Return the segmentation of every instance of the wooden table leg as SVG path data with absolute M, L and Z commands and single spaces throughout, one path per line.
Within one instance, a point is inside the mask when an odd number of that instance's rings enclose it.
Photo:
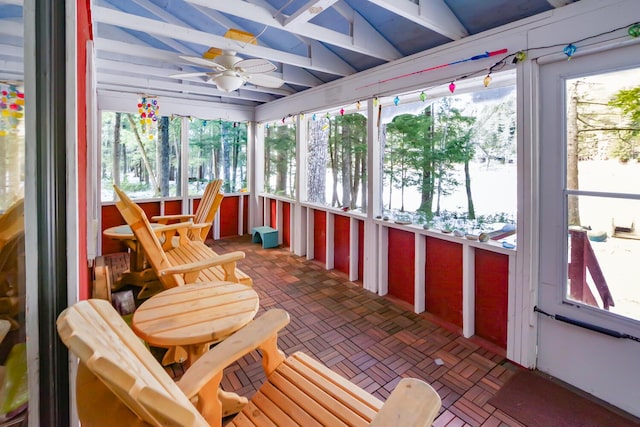
M 176 363 L 182 363 L 188 360 L 188 353 L 183 347 L 179 346 L 175 346 L 169 348 L 165 354 L 161 362 L 163 366 L 167 366 Z

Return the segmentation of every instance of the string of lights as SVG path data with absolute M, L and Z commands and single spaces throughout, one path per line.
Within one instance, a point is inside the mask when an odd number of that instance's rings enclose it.
M 507 54 L 488 68 L 481 68 L 475 71 L 448 78 L 444 81 L 435 82 L 430 86 L 417 91 L 404 93 L 403 96 L 411 96 L 419 93 L 418 98 L 424 102 L 428 99 L 427 93 L 447 83 L 450 92 L 454 93 L 456 89 L 456 82 L 478 76 L 486 73 L 483 83 L 484 87 L 489 87 L 492 81 L 491 74 L 502 70 L 510 65 L 514 66 L 520 62 L 525 61 L 533 52 L 561 48 L 568 61 L 581 49 L 601 42 L 602 41 L 585 42 L 626 29 L 626 34 L 607 41 L 613 41 L 629 37 L 636 38 L 640 37 L 640 22 L 635 22 L 629 25 L 622 26 L 603 32 L 572 41 L 568 43 L 564 42 L 542 46 L 538 46 L 520 50 L 516 52 Z M 507 48 L 494 51 L 490 51 L 464 59 L 404 74 L 368 84 L 357 88 L 356 90 L 423 73 L 467 62 L 480 60 L 507 53 Z M 292 113 L 288 114 L 281 119 L 282 124 L 286 124 L 288 119 L 294 120 L 299 115 L 304 116 L 304 111 L 296 114 Z M 372 97 L 374 107 L 379 107 L 378 102 L 379 94 Z M 393 103 L 397 106 L 401 101 L 400 95 L 396 95 L 393 99 Z M 356 110 L 360 110 L 361 99 L 354 102 Z M 346 107 L 342 107 L 338 110 L 340 115 L 344 115 Z M 311 120 L 315 120 L 318 116 L 314 113 Z M 330 118 L 332 114 L 326 113 L 324 117 Z

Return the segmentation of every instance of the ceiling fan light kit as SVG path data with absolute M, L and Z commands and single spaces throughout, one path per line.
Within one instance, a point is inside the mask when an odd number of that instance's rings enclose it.
M 219 89 L 225 92 L 232 92 L 240 88 L 245 82 L 250 81 L 253 85 L 269 88 L 279 88 L 284 82 L 281 78 L 268 74 L 277 69 L 275 65 L 263 58 L 251 58 L 245 59 L 236 55 L 236 51 L 229 49 L 220 49 L 212 46 L 200 57 L 180 56 L 180 58 L 202 67 L 206 67 L 214 70 L 207 72 L 185 73 L 170 75 L 171 78 L 191 78 L 201 76 L 208 76 L 210 82 L 214 83 Z M 249 44 L 256 44 L 256 38 L 253 34 L 234 29 L 226 32 L 225 37 Z
M 232 72 L 226 71 L 221 74 L 214 77 L 213 80 L 216 85 L 218 89 L 222 90 L 226 92 L 230 92 L 234 91 L 238 89 L 243 85 L 245 81 L 241 78 L 237 76 Z

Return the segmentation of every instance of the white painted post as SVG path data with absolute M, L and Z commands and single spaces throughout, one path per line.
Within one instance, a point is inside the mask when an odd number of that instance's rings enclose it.
M 334 249 L 335 223 L 335 214 L 328 212 L 326 214 L 326 261 L 325 263 L 327 271 L 333 269 L 335 265 L 334 253 Z
M 388 228 L 382 225 L 378 226 L 378 247 L 377 256 L 379 261 L 377 265 L 378 279 L 378 294 L 382 296 L 386 295 L 388 292 Z
M 243 222 L 244 214 L 244 197 L 245 197 L 242 193 L 237 196 L 239 200 L 238 201 L 239 205 L 238 206 L 238 236 L 242 236 L 244 232 L 244 226 Z
M 264 138 L 263 125 L 253 122 L 249 122 L 247 126 L 248 137 L 247 155 L 248 159 L 247 172 L 247 180 L 250 193 L 249 214 L 249 230 L 257 226 L 264 224 L 264 205 L 261 201 L 260 193 L 264 190 Z
M 470 245 L 463 244 L 462 247 L 462 308 L 463 332 L 463 337 L 468 338 L 475 334 L 475 249 Z
M 368 172 L 367 203 L 367 216 L 364 227 L 363 288 L 372 292 L 379 292 L 380 286 L 379 280 L 380 276 L 379 265 L 384 264 L 386 269 L 387 258 L 380 258 L 380 247 L 385 246 L 384 250 L 386 255 L 386 240 L 381 243 L 378 230 L 379 226 L 374 222 L 374 218 L 381 214 L 381 195 L 379 190 L 382 183 L 380 166 L 381 154 L 379 143 L 377 120 L 377 109 L 373 105 L 373 100 L 369 99 L 367 103 L 367 126 L 368 148 L 367 168 Z M 386 288 L 386 273 L 385 276 L 385 290 Z
M 425 289 L 426 244 L 426 237 L 419 233 L 415 233 L 415 254 L 414 299 L 414 313 L 421 313 L 425 311 Z
M 307 236 L 313 236 L 314 236 L 314 209 L 310 208 L 307 208 Z M 307 239 L 307 243 L 306 256 L 307 260 L 311 260 L 314 259 L 315 251 L 314 245 L 314 241 L 313 237 Z
M 351 217 L 350 220 L 350 229 L 349 252 L 349 281 L 355 281 L 359 279 L 358 274 L 358 269 L 359 249 L 358 245 L 359 239 L 359 220 L 355 218 Z
M 278 243 L 280 246 L 283 242 L 283 203 L 281 200 L 277 200 L 276 203 L 276 225 L 278 232 Z

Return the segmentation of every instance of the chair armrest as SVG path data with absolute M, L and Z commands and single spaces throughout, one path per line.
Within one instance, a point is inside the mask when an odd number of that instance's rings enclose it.
M 198 272 L 204 269 L 208 268 L 232 263 L 245 258 L 245 253 L 240 251 L 230 252 L 230 253 L 213 257 L 203 260 L 171 267 L 158 271 L 158 275 L 164 276 L 170 274 L 184 274 Z
M 370 427 L 402 426 L 405 427 L 429 427 L 437 415 L 441 406 L 441 399 L 437 392 L 428 384 L 421 380 L 413 378 L 404 378 L 399 382 L 370 425 Z
M 192 228 L 193 224 L 191 221 L 185 221 L 169 224 L 165 224 L 158 226 L 154 226 L 152 229 L 155 234 L 162 245 L 163 250 L 168 251 L 173 247 L 173 238 L 178 234 L 180 244 L 186 241 L 188 241 L 187 232 Z
M 183 222 L 195 219 L 195 215 L 191 214 L 176 214 L 174 215 L 159 215 L 151 217 L 151 221 L 156 222 L 163 224 L 167 224 L 170 221 L 179 221 Z
M 210 227 L 211 225 L 212 224 L 204 223 L 193 223 L 193 225 L 189 228 L 192 230 L 197 229 L 201 229 L 206 227 Z
M 183 222 L 153 226 L 152 230 L 158 236 L 169 231 L 188 229 L 192 227 L 193 223 L 190 221 Z
M 289 316 L 287 312 L 281 309 L 271 309 L 264 314 L 230 336 L 203 355 L 188 369 L 177 383 L 180 388 L 190 400 L 197 395 L 204 386 L 217 376 L 221 374 L 223 369 L 248 353 L 258 348 L 262 350 L 263 358 L 272 359 L 267 362 L 263 361 L 263 366 L 267 363 L 274 368 L 284 360 L 284 354 L 274 345 L 277 338 L 277 333 L 289 323 Z

